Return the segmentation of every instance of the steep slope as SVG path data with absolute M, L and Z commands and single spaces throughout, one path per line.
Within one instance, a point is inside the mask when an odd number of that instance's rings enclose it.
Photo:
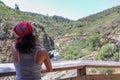
M 70 22 L 69 25 L 68 29 L 68 33 L 67 33 L 63 36 L 58 39 L 57 40 L 55 43 L 58 42 L 60 43 L 57 43 L 58 47 L 62 49 L 62 54 L 65 59 L 77 59 L 89 54 L 94 53 L 92 52 L 97 51 L 96 53 L 101 56 L 102 56 L 102 54 L 98 54 L 103 49 L 102 47 L 108 44 L 110 44 L 112 45 L 112 42 L 116 47 L 116 52 L 113 52 L 112 55 L 114 54 L 114 58 L 116 54 L 117 56 L 118 54 L 118 48 L 115 42 L 114 44 L 113 42 L 118 41 L 120 37 L 119 34 L 120 34 L 119 30 L 120 32 L 120 6 L 117 6 L 101 12 L 89 16 L 78 20 L 79 21 Z M 104 53 L 107 57 L 109 55 L 108 53 L 110 52 L 106 52 L 106 54 Z M 58 41 L 63 40 L 60 42 Z M 116 60 L 119 58 L 115 57 L 117 58 Z M 66 39 L 67 36 L 67 41 Z M 87 57 L 86 59 L 88 59 Z M 71 37 L 68 37 L 69 36 Z

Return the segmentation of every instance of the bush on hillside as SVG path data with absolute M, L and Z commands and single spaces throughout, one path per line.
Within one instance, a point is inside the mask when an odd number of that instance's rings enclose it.
M 118 50 L 115 44 L 111 43 L 109 43 L 103 46 L 102 47 L 99 52 L 98 59 L 103 60 L 107 60 L 105 61 L 109 60 L 113 60 L 118 61 Z
M 71 60 L 79 59 L 81 57 L 87 54 L 88 54 L 88 52 L 84 53 L 86 52 L 82 51 L 83 48 L 85 48 L 85 42 L 81 40 L 77 40 L 71 45 L 70 45 L 64 50 L 63 51 L 61 54 L 64 59 Z
M 100 38 L 99 40 L 100 34 L 96 32 L 94 33 L 89 37 L 88 37 L 86 41 L 87 47 L 89 49 L 92 51 L 94 51 L 101 47 Z

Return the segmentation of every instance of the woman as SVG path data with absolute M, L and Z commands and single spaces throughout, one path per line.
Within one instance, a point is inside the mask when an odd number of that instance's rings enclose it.
M 14 64 L 16 71 L 16 80 L 41 80 L 41 71 L 46 72 L 46 71 L 48 72 L 52 71 L 52 66 L 48 55 L 45 49 L 40 47 L 40 46 L 37 45 L 36 41 L 36 37 L 34 33 L 34 30 L 31 24 L 32 23 L 26 22 L 22 22 L 18 24 L 17 24 L 14 29 L 14 32 L 18 35 L 18 39 L 17 39 L 15 44 L 14 42 L 12 46 L 13 58 Z M 45 66 L 42 68 L 41 66 L 44 62 Z

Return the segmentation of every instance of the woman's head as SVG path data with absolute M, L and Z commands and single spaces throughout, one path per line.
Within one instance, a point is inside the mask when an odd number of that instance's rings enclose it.
M 31 23 L 27 22 L 22 22 L 18 24 L 17 24 L 14 29 L 14 31 L 19 37 L 23 37 L 27 35 L 28 35 L 33 32 L 33 28 Z
M 36 44 L 36 38 L 34 34 L 33 36 L 33 30 L 34 32 L 32 24 L 28 22 L 22 22 L 18 24 L 17 24 L 14 29 L 14 32 L 19 36 L 17 40 L 16 41 L 16 47 L 17 51 L 18 51 L 23 54 L 27 54 L 32 53 L 35 48 Z

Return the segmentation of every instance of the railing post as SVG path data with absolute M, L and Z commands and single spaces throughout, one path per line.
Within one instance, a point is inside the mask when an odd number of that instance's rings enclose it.
M 81 75 L 82 80 L 86 80 L 86 67 L 84 67 L 80 69 L 77 69 L 77 77 L 80 77 Z
M 84 67 L 80 69 L 77 69 L 77 76 L 81 76 L 86 75 L 86 67 Z

